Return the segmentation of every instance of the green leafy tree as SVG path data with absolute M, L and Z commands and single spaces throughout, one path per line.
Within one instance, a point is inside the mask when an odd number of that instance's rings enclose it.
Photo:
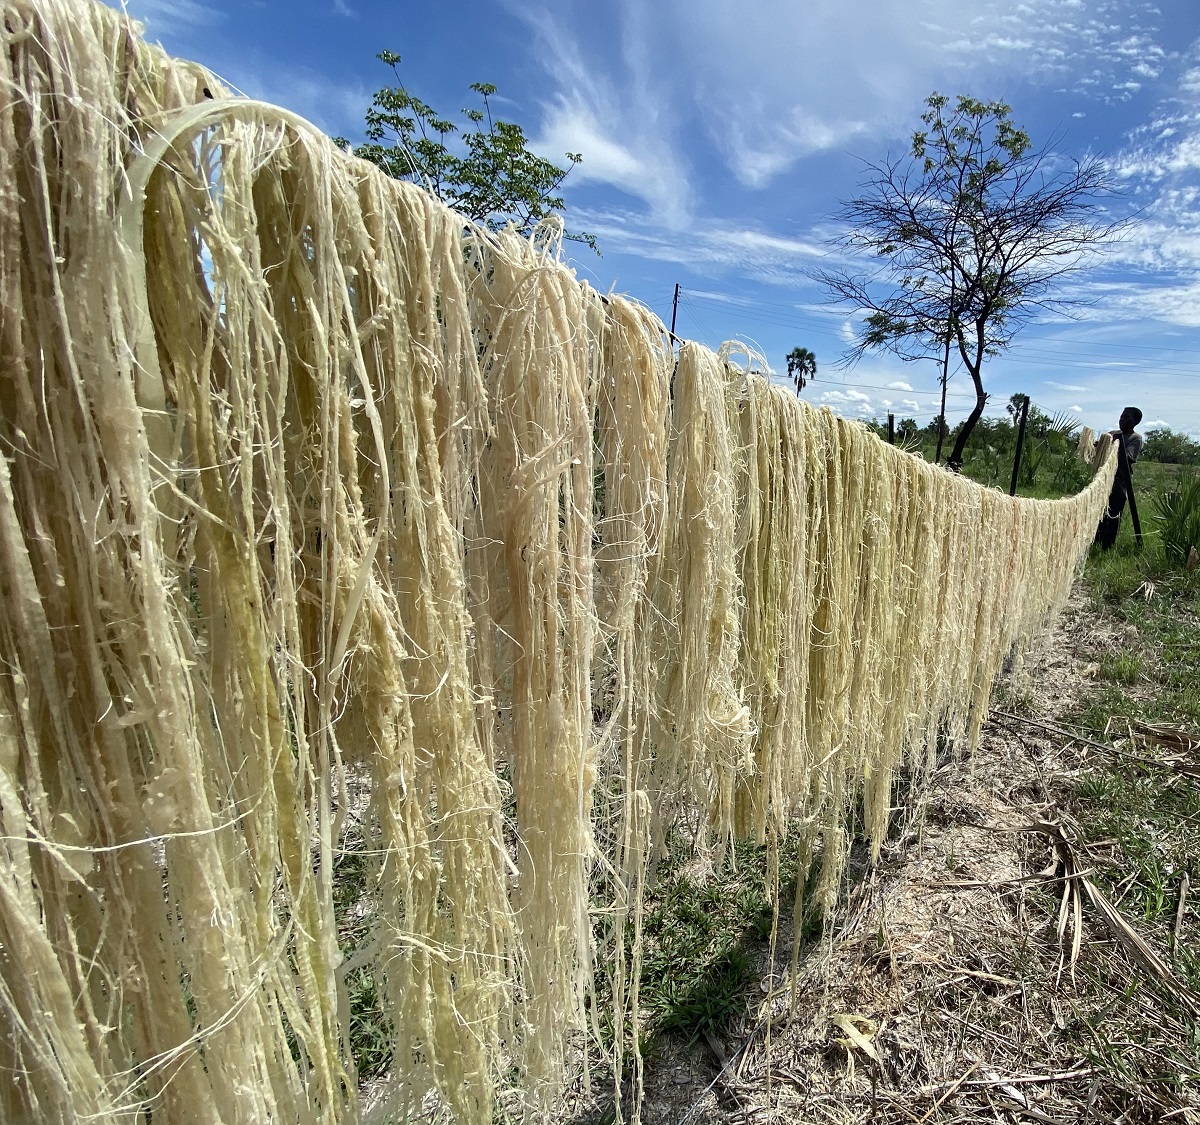
M 1168 427 L 1157 427 L 1147 432 L 1141 456 L 1143 460 L 1170 464 L 1191 465 L 1200 464 L 1200 444 L 1192 440 L 1185 434 L 1173 432 Z
M 906 157 L 869 166 L 861 195 L 843 205 L 840 216 L 847 228 L 839 243 L 853 254 L 873 259 L 870 270 L 817 272 L 835 302 L 864 314 L 856 342 L 846 357 L 851 363 L 871 349 L 886 349 L 906 360 L 940 359 L 944 387 L 953 348 L 975 387 L 976 404 L 956 435 L 947 465 L 961 469 L 964 448 L 989 399 L 982 380 L 985 360 L 1007 350 L 1019 329 L 1040 311 L 1071 309 L 1059 286 L 1067 276 L 1083 268 L 1124 225 L 1105 212 L 1101 201 L 1114 190 L 1104 162 L 1090 156 L 1081 161 L 1055 156 L 1048 148 L 1034 149 L 1028 133 L 1013 124 L 1009 105 L 961 96 L 955 102 L 935 92 L 930 98 Z
M 566 168 L 531 152 L 522 126 L 493 116 L 491 101 L 497 87 L 487 83 L 473 83 L 470 88 L 480 98 L 481 106 L 463 109 L 461 126 L 410 92 L 399 78 L 400 55 L 385 49 L 377 57 L 391 67 L 397 83 L 376 91 L 365 119 L 366 142 L 354 148 L 354 154 L 373 163 L 394 178 L 410 181 L 430 190 L 455 210 L 477 223 L 496 230 L 512 222 L 523 234 L 529 234 L 540 220 L 565 208 L 563 200 L 557 193 L 564 179 L 583 158 L 579 153 L 566 153 Z M 594 236 L 583 232 L 568 232 L 566 237 L 596 247 Z
M 786 358 L 788 374 L 795 384 L 798 393 L 803 390 L 804 386 L 816 376 L 817 370 L 817 361 L 814 353 L 804 347 L 795 347 L 789 353 Z

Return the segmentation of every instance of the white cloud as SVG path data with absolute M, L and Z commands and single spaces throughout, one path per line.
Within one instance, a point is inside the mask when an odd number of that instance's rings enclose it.
M 352 8 L 345 0 L 333 0 L 333 9 L 334 13 L 345 18 L 358 19 L 358 12 Z
M 1105 0 L 1028 0 L 1015 6 L 1008 0 L 826 0 L 797 6 L 793 0 L 667 0 L 650 6 L 639 0 L 621 0 L 600 10 L 575 0 L 540 9 L 508 0 L 511 11 L 524 17 L 540 39 L 543 58 L 558 86 L 540 139 L 563 138 L 569 125 L 600 154 L 592 175 L 630 191 L 661 210 L 674 193 L 686 193 L 688 164 L 703 147 L 683 134 L 701 132 L 723 159 L 726 168 L 746 186 L 763 186 L 805 155 L 842 148 L 858 138 L 907 140 L 917 108 L 932 89 L 995 88 L 1017 80 L 1087 91 L 1102 101 L 1126 100 L 1161 69 L 1165 55 L 1152 30 L 1162 16 L 1142 0 L 1128 0 L 1120 9 Z M 591 38 L 618 42 L 619 56 L 604 60 Z M 583 44 L 563 29 L 588 25 L 590 42 Z
M 854 388 L 847 388 L 840 390 L 823 391 L 816 400 L 844 415 L 868 418 L 877 414 L 881 408 L 876 406 L 872 396 Z M 882 405 L 884 409 L 891 404 L 885 401 Z
M 1071 411 L 1081 414 L 1083 413 L 1082 407 L 1078 405 L 1072 405 L 1070 408 Z
M 225 13 L 214 7 L 191 0 L 128 0 L 122 5 L 129 15 L 146 24 L 147 36 L 152 39 L 161 34 L 179 34 L 187 30 L 219 23 L 226 18 Z
M 576 151 L 587 155 L 572 174 L 576 181 L 596 180 L 617 186 L 652 203 L 662 194 L 660 186 L 645 181 L 646 170 L 639 158 L 628 148 L 607 136 L 593 111 L 577 96 L 569 98 L 564 96 L 550 109 L 535 146 L 540 153 L 554 160 L 561 160 L 567 151 Z
M 643 21 L 636 3 L 629 3 L 622 12 L 626 32 L 621 57 L 607 74 L 593 45 L 578 42 L 567 29 L 571 22 L 566 14 L 512 5 L 513 13 L 525 19 L 537 38 L 540 54 L 559 89 L 546 108 L 542 127 L 530 147 L 551 159 L 560 160 L 566 151 L 581 152 L 584 160 L 572 175 L 575 182 L 597 181 L 610 184 L 645 202 L 660 222 L 671 228 L 680 229 L 691 211 L 693 199 L 685 162 L 677 152 L 673 102 L 660 87 L 659 69 L 641 25 Z
M 711 276 L 728 271 L 763 282 L 792 288 L 807 281 L 805 270 L 825 255 L 823 248 L 812 241 L 783 237 L 758 228 L 717 220 L 677 217 L 686 226 L 680 231 L 661 225 L 654 214 L 649 216 L 633 211 L 591 211 L 585 208 L 573 208 L 570 214 L 571 225 L 595 234 L 605 252 L 630 254 L 646 259 L 685 265 L 700 274 Z M 693 295 L 744 306 L 744 301 L 730 300 L 726 294 L 688 290 Z
M 1186 327 L 1200 327 L 1200 277 L 1183 284 L 1153 289 L 1143 289 L 1132 292 L 1127 298 L 1114 303 L 1132 319 L 1143 317 Z
M 1088 389 L 1081 385 L 1057 383 L 1057 382 L 1048 380 L 1046 385 L 1060 390 L 1074 392 L 1084 392 Z
M 891 389 L 901 390 L 910 392 L 913 391 L 913 387 L 907 382 L 900 380 L 888 382 L 887 387 Z
M 1080 287 L 1091 305 L 1080 310 L 1085 319 L 1119 319 L 1133 322 L 1149 320 L 1174 326 L 1200 328 L 1200 42 L 1199 38 L 1181 54 L 1155 63 L 1156 76 L 1174 70 L 1173 84 L 1146 123 L 1130 133 L 1125 148 L 1113 157 L 1110 164 L 1137 213 L 1125 239 L 1115 247 L 1107 266 L 1107 277 Z
M 1128 98 L 1131 73 L 1144 74 L 1159 65 L 1164 52 L 1147 32 L 1133 29 L 1143 4 L 1130 4 L 1123 12 L 1111 12 L 1101 0 L 1078 4 L 1054 0 L 1030 0 L 1014 7 L 1008 0 L 910 0 L 904 5 L 885 0 L 845 0 L 799 7 L 787 0 L 750 0 L 734 5 L 721 0 L 677 0 L 665 7 L 689 58 L 721 58 L 723 65 L 694 77 L 697 99 L 705 106 L 710 132 L 734 173 L 748 185 L 760 184 L 787 168 L 799 155 L 843 146 L 857 136 L 908 136 L 912 109 L 932 88 L 959 85 L 967 74 L 975 85 L 1002 75 L 1072 84 L 1087 72 L 1116 99 Z
M 860 403 L 869 404 L 872 400 L 871 396 L 860 390 L 848 388 L 844 390 L 836 390 L 824 391 L 820 396 L 820 401 L 828 403 Z

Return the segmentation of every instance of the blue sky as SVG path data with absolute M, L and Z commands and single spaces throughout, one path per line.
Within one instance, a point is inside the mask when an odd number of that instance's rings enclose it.
M 1031 324 L 984 372 L 997 411 L 1013 392 L 1026 392 L 1048 412 L 1068 411 L 1093 428 L 1109 428 L 1127 403 L 1141 406 L 1146 420 L 1200 437 L 1200 2 L 1196 0 L 639 0 L 527 2 L 512 0 L 291 0 L 128 0 L 127 8 L 168 51 L 205 63 L 238 89 L 294 109 L 328 132 L 358 139 L 372 91 L 391 78 L 374 54 L 385 47 L 402 55 L 401 75 L 412 91 L 446 112 L 468 105 L 472 81 L 496 84 L 498 112 L 520 123 L 547 156 L 578 150 L 585 160 L 565 184 L 568 225 L 596 233 L 603 255 L 569 247 L 571 264 L 598 289 L 630 293 L 670 322 L 673 285 L 681 285 L 677 333 L 715 346 L 730 337 L 745 340 L 781 372 L 787 351 L 800 344 L 817 354 L 820 374 L 804 396 L 852 416 L 917 416 L 922 422 L 936 414 L 936 367 L 878 355 L 846 371 L 836 367 L 851 328 L 845 313 L 833 312 L 805 273 L 829 254 L 838 202 L 855 193 L 864 162 L 903 153 L 930 91 L 1006 100 L 1036 145 L 1052 139 L 1060 153 L 1104 156 L 1123 189 L 1116 206 L 1136 215 L 1128 236 L 1097 268 L 1069 282 L 1078 317 Z M 963 417 L 972 401 L 966 376 L 951 379 L 950 418 Z

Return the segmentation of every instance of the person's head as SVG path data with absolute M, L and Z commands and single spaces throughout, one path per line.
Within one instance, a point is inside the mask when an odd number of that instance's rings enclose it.
M 1124 433 L 1131 433 L 1137 425 L 1142 419 L 1143 415 L 1141 410 L 1135 407 L 1126 407 L 1122 412 L 1119 419 L 1119 428 Z

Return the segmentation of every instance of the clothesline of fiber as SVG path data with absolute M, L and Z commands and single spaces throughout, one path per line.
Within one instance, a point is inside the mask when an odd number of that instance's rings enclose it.
M 643 901 L 652 865 L 683 841 L 717 860 L 740 838 L 795 851 L 819 903 L 833 905 L 850 842 L 851 809 L 876 852 L 885 836 L 898 770 L 920 782 L 940 745 L 974 746 L 999 669 L 1063 604 L 1109 493 L 1115 462 L 1102 438 L 1092 484 L 1068 500 L 1013 499 L 936 468 L 755 374 L 745 346 L 674 342 L 658 318 L 629 298 L 599 294 L 563 264 L 553 224 L 526 238 L 469 225 L 428 194 L 344 153 L 293 113 L 228 94 L 210 72 L 146 45 L 126 16 L 88 0 L 7 0 L 3 27 L 6 98 L 0 108 L 0 1001 L 0 1119 L 17 1122 L 333 1123 L 403 1119 L 439 1105 L 465 1123 L 504 1112 L 555 1120 L 568 1073 L 601 1059 L 621 1119 L 639 1115 Z M 358 1072 L 348 974 L 368 974 L 391 1064 L 365 1095 Z M 346 854 L 366 867 L 351 884 Z

